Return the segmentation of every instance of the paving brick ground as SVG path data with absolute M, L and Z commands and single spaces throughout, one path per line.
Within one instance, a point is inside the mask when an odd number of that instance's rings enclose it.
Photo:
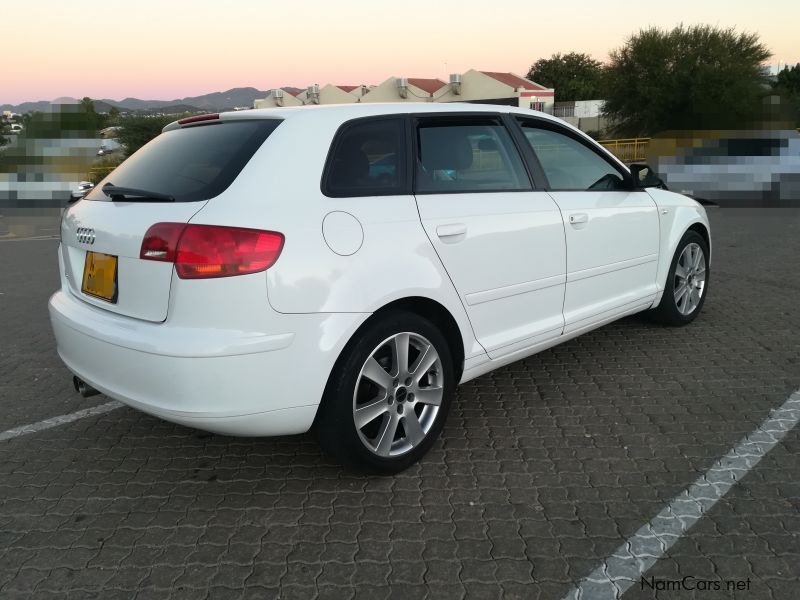
M 719 209 L 711 211 L 714 245 L 712 288 L 701 319 L 684 329 L 661 328 L 632 317 L 461 386 L 442 440 L 422 463 L 395 477 L 375 478 L 348 473 L 322 455 L 311 436 L 270 439 L 239 439 L 207 434 L 163 422 L 126 408 L 0 443 L 0 598 L 417 598 L 560 598 L 614 549 L 800 386 L 800 211 L 754 211 Z M 793 432 L 646 574 L 668 582 L 689 575 L 698 579 L 751 579 L 749 592 L 629 590 L 625 598 L 798 598 L 800 590 L 800 432 Z M 58 361 L 47 321 L 45 301 L 56 285 L 55 241 L 0 242 L 0 431 L 108 401 L 103 396 L 83 400 L 72 391 L 68 374 Z

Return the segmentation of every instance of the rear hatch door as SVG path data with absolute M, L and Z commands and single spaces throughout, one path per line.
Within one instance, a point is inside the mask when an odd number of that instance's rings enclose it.
M 174 268 L 172 263 L 140 259 L 141 245 L 146 232 L 153 225 L 160 222 L 186 223 L 211 200 L 223 202 L 225 191 L 280 121 L 272 119 L 248 120 L 209 119 L 195 124 L 191 123 L 166 131 L 141 148 L 94 188 L 86 197 L 67 209 L 61 226 L 62 256 L 70 291 L 84 302 L 112 312 L 147 321 L 160 322 L 167 318 L 170 290 Z M 124 194 L 115 193 L 115 189 L 123 188 Z

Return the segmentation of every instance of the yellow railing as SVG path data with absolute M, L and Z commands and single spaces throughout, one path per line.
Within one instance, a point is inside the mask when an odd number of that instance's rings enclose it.
M 628 139 L 602 140 L 597 142 L 602 145 L 624 162 L 632 162 L 645 160 L 650 138 L 632 138 Z
M 97 183 L 113 171 L 117 166 L 108 166 L 106 167 L 94 167 L 89 170 L 89 178 L 92 182 Z
M 602 140 L 597 142 L 605 147 L 624 162 L 633 162 L 646 160 L 646 156 L 650 141 L 650 138 L 632 138 L 628 139 Z M 800 133 L 800 127 L 796 130 Z

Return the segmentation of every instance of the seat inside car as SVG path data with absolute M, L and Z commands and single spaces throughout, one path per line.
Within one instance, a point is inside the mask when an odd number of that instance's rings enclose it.
M 332 171 L 335 175 L 331 183 L 336 186 L 349 186 L 354 182 L 365 183 L 369 177 L 370 165 L 369 160 L 366 154 L 362 149 L 363 144 L 363 140 L 351 140 L 351 143 L 346 144 L 338 154 L 336 161 L 336 166 Z
M 473 161 L 473 154 L 472 145 L 465 131 L 458 128 L 433 127 L 420 129 L 421 157 L 420 182 L 423 187 L 431 191 L 452 189 L 458 185 L 451 176 L 444 172 L 449 171 L 462 171 L 470 168 Z

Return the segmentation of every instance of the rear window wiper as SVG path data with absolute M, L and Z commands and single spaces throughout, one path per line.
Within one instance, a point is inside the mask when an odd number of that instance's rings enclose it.
M 110 182 L 102 187 L 102 192 L 113 200 L 142 201 L 175 202 L 174 196 L 162 193 L 137 188 L 116 186 Z

